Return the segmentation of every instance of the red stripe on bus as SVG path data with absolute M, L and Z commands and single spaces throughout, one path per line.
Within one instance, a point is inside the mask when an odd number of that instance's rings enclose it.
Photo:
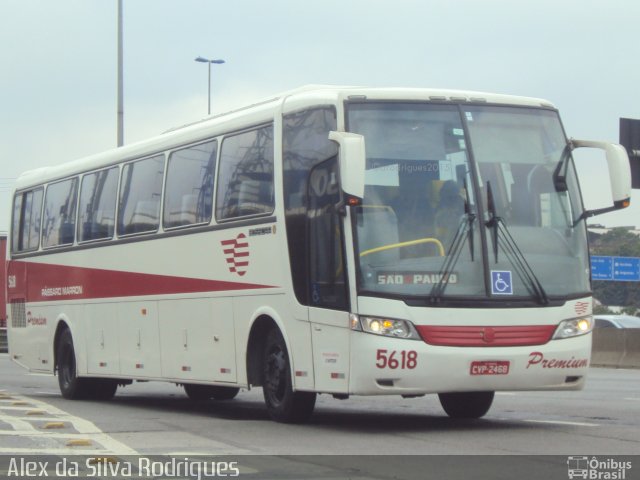
M 16 277 L 16 288 L 9 289 L 9 297 L 14 298 L 24 298 L 28 302 L 56 301 L 158 295 L 215 292 L 241 290 L 276 288 L 275 286 L 269 285 L 153 274 L 68 266 L 30 262 L 11 261 L 9 271 L 21 272 Z
M 442 346 L 469 347 L 523 346 L 540 345 L 547 343 L 550 339 L 557 326 L 553 325 L 530 325 L 526 326 L 415 326 L 424 341 L 428 344 Z

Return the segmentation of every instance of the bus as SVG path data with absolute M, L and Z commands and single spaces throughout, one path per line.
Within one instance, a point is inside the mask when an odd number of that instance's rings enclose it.
M 313 412 L 317 394 L 330 394 L 339 400 L 358 395 L 399 395 L 406 398 L 437 394 L 444 411 L 453 418 L 477 418 L 487 414 L 496 391 L 541 390 L 575 390 L 583 387 L 591 356 L 592 304 L 586 218 L 629 205 L 631 187 L 628 156 L 620 145 L 567 138 L 555 107 L 546 100 L 475 92 L 422 89 L 310 86 L 167 132 L 160 136 L 72 162 L 24 173 L 17 181 L 13 199 L 8 266 L 9 358 L 31 371 L 57 374 L 62 396 L 68 399 L 110 399 L 119 387 L 138 381 L 158 380 L 180 384 L 193 400 L 231 400 L 242 389 L 261 387 L 269 417 L 280 422 L 304 422 Z M 596 210 L 584 209 L 572 152 L 578 148 L 602 150 L 610 173 L 612 204 Z

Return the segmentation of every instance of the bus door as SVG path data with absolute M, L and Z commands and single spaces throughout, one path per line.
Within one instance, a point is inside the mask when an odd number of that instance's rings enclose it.
M 339 210 L 340 194 L 337 171 L 338 167 L 337 156 L 319 164 L 311 170 L 308 189 L 308 208 L 309 270 L 310 306 L 309 311 L 312 333 L 315 379 L 316 389 L 329 392 L 344 393 L 348 391 L 349 357 L 349 303 L 345 262 L 343 217 Z

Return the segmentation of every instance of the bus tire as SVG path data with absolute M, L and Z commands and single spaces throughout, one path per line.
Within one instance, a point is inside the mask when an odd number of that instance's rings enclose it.
M 59 386 L 62 396 L 66 399 L 76 400 L 90 397 L 91 392 L 89 379 L 77 377 L 75 352 L 71 333 L 69 329 L 65 328 L 61 333 L 56 347 L 57 369 Z
M 230 400 L 236 397 L 240 389 L 235 387 L 227 387 L 192 384 L 184 384 L 183 386 L 186 394 L 191 400 L 198 401 L 208 400 L 212 398 L 218 401 Z
M 300 423 L 306 421 L 313 412 L 317 395 L 313 392 L 293 392 L 289 357 L 284 339 L 279 329 L 275 328 L 268 332 L 265 347 L 263 365 L 263 394 L 269 416 L 275 421 L 285 423 Z
M 487 413 L 491 406 L 493 401 L 494 395 L 493 391 L 483 392 L 465 392 L 443 393 L 438 394 L 441 405 L 450 418 L 473 419 L 482 417 Z

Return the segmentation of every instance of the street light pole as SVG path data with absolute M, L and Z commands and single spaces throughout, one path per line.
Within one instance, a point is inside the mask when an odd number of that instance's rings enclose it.
M 211 113 L 211 64 L 224 64 L 226 60 L 219 59 L 215 59 L 211 60 L 200 56 L 195 59 L 196 62 L 207 63 L 208 65 L 208 115 L 212 114 Z
M 122 0 L 118 0 L 118 20 L 117 37 L 118 35 L 117 46 L 118 63 L 117 70 L 117 146 L 120 147 L 123 145 L 123 118 L 124 114 L 123 109 L 123 28 L 122 5 Z

